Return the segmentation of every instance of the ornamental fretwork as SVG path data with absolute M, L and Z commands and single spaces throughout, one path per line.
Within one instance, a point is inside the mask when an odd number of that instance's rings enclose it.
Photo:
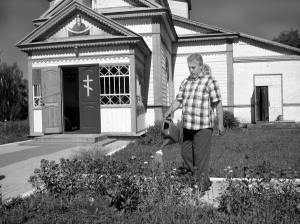
M 101 105 L 129 105 L 130 103 L 130 87 L 129 66 L 127 65 L 120 65 L 116 66 L 104 66 L 100 67 L 99 71 L 100 73 L 100 99 Z

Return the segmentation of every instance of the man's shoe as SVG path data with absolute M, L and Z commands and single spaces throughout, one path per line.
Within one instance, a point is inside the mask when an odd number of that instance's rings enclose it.
M 202 193 L 206 193 L 204 192 L 209 191 L 211 186 L 212 186 L 212 182 L 209 180 L 210 181 L 203 183 L 205 184 L 200 184 L 196 182 L 194 182 L 191 184 L 191 188 L 196 191 L 197 189 L 201 190 Z
M 178 175 L 184 175 L 187 174 L 192 172 L 187 168 L 182 166 L 181 166 L 179 167 L 175 170 L 175 173 Z

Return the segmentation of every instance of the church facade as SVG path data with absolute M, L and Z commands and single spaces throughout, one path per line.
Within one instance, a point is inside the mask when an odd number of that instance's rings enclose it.
M 203 54 L 205 74 L 216 78 L 220 86 L 224 108 L 233 112 L 244 123 L 269 122 L 281 119 L 300 122 L 300 49 L 291 47 L 267 40 L 190 20 L 191 0 L 48 0 L 51 7 L 42 15 L 33 21 L 37 28 L 17 43 L 17 47 L 28 55 L 29 113 L 31 136 L 59 133 L 105 133 L 113 135 L 139 135 L 157 120 L 162 120 L 164 111 L 173 101 L 179 88 L 181 81 L 189 75 L 186 58 L 193 53 Z M 180 119 L 181 110 L 175 112 L 175 119 Z

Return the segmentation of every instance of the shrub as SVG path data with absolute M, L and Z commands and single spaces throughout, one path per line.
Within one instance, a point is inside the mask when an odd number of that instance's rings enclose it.
M 223 113 L 223 124 L 225 128 L 229 129 L 238 128 L 240 124 L 240 122 L 238 118 L 234 116 L 233 112 L 226 110 L 224 110 Z M 215 122 L 215 126 L 219 125 L 218 124 L 218 119 L 216 116 Z
M 162 123 L 162 121 L 157 121 L 156 120 L 155 125 L 151 126 L 148 127 L 146 133 L 142 136 L 139 138 L 138 143 L 142 145 L 151 145 L 149 146 L 160 145 L 163 141 L 163 137 L 161 133 Z

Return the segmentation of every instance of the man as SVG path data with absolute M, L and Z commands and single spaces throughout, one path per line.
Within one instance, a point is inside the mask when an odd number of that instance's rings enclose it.
M 218 115 L 218 127 L 219 135 L 224 134 L 223 117 L 223 109 L 219 87 L 217 81 L 211 76 L 206 76 L 202 73 L 203 65 L 203 57 L 199 54 L 192 54 L 187 59 L 190 75 L 185 79 L 181 83 L 178 94 L 171 106 L 165 114 L 166 118 L 182 105 L 183 141 L 181 151 L 182 156 L 190 172 L 194 172 L 194 165 L 197 169 L 196 176 L 196 182 L 202 183 L 202 191 L 208 190 L 211 185 L 208 174 L 211 149 L 211 144 L 214 122 L 214 109 L 215 107 Z

